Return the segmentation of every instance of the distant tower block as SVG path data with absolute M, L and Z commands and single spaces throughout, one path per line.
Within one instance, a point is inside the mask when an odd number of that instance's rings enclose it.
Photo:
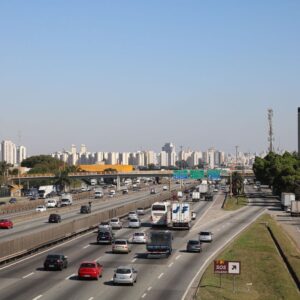
M 268 135 L 269 148 L 268 150 L 269 152 L 273 152 L 274 149 L 273 148 L 274 137 L 273 126 L 273 109 L 268 109 L 268 122 L 269 126 Z

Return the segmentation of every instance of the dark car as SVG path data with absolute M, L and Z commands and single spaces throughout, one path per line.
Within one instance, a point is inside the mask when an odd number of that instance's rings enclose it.
M 8 204 L 4 201 L 0 201 L 0 205 L 5 205 Z
M 37 200 L 38 199 L 38 195 L 32 195 L 31 197 L 30 195 L 30 200 Z
M 50 222 L 48 223 L 60 223 L 61 221 L 61 216 L 58 214 L 50 214 L 49 217 L 48 221 Z
M 47 270 L 54 269 L 58 270 L 62 270 L 63 268 L 67 268 L 68 264 L 67 256 L 60 254 L 48 254 L 46 258 L 44 264 L 44 269 Z
M 102 243 L 108 244 L 112 244 L 112 243 L 114 239 L 114 235 L 111 230 L 101 230 L 98 232 L 97 239 L 97 243 L 101 244 Z
M 200 241 L 198 240 L 190 240 L 187 242 L 187 246 L 186 248 L 187 252 L 201 252 L 202 250 L 202 246 Z
M 91 207 L 88 205 L 82 205 L 80 209 L 80 213 L 87 213 L 85 214 L 90 213 L 91 213 Z
M 9 201 L 10 204 L 14 204 L 17 203 L 17 199 L 15 198 L 11 198 Z

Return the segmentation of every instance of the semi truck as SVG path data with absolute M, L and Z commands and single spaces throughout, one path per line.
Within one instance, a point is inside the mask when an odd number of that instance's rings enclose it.
M 55 187 L 52 185 L 49 185 L 45 186 L 41 186 L 39 187 L 38 192 L 39 198 L 44 199 L 48 197 L 50 197 L 48 196 L 52 194 L 51 193 L 55 192 Z
M 282 209 L 286 210 L 291 207 L 291 201 L 294 201 L 295 199 L 295 195 L 294 193 L 290 193 L 282 192 L 281 195 L 281 205 Z
M 189 230 L 191 226 L 191 213 L 190 204 L 185 202 L 179 202 L 175 203 L 172 203 L 172 228 L 178 228 L 187 229 Z
M 300 201 L 292 200 L 291 203 L 291 215 L 292 217 L 296 216 L 294 217 L 300 216 Z
M 151 231 L 150 236 L 146 245 L 147 255 L 148 257 L 155 256 L 167 256 L 171 255 L 172 251 L 172 238 L 173 240 L 172 233 L 169 231 Z
M 200 201 L 200 192 L 195 191 L 193 192 L 192 193 L 192 201 L 195 202 Z

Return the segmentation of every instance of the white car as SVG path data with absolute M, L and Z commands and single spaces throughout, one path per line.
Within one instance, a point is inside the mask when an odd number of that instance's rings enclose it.
M 137 272 L 133 267 L 129 266 L 120 266 L 115 270 L 113 278 L 113 284 L 129 284 L 134 285 L 137 279 Z
M 98 230 L 105 229 L 110 229 L 111 227 L 110 222 L 101 222 L 98 227 Z
M 213 233 L 208 231 L 201 231 L 199 234 L 199 238 L 200 242 L 212 242 L 213 238 Z
M 133 218 L 129 220 L 129 228 L 139 228 L 141 227 L 141 223 L 139 219 L 137 218 Z
M 143 232 L 135 232 L 133 235 L 132 239 L 132 243 L 145 244 L 147 243 L 147 235 Z
M 41 206 L 37 206 L 36 209 L 37 212 L 45 212 L 46 210 L 46 206 L 40 205 Z
M 112 218 L 109 224 L 110 224 L 111 228 L 114 229 L 121 229 L 122 227 L 122 223 L 119 218 Z
M 144 215 L 145 213 L 145 212 L 144 208 L 137 208 L 136 213 L 139 215 Z
M 130 211 L 128 215 L 128 219 L 137 218 L 138 218 L 138 216 L 136 212 L 137 211 Z
M 163 185 L 163 191 L 167 191 L 168 189 L 169 188 L 165 185 L 164 187 Z
M 191 219 L 194 220 L 196 219 L 196 212 L 192 212 L 192 214 Z
M 112 245 L 112 252 L 115 253 L 127 253 L 127 254 L 131 252 L 131 248 L 127 240 L 125 239 L 116 239 Z
M 110 190 L 109 193 L 109 197 L 114 197 L 116 194 L 115 190 Z

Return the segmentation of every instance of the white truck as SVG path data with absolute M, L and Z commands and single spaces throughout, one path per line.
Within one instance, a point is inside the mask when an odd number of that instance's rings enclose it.
M 281 205 L 282 209 L 286 210 L 291 207 L 291 201 L 294 201 L 295 199 L 295 195 L 294 193 L 290 193 L 282 192 L 281 195 Z
M 53 208 L 58 207 L 58 202 L 59 202 L 57 198 L 50 198 L 46 200 L 45 203 L 46 207 L 49 208 Z
M 200 201 L 200 192 L 194 191 L 192 193 L 192 201 L 195 202 Z
M 185 202 L 175 202 L 177 203 L 172 203 L 172 227 L 175 228 L 190 229 L 191 225 L 192 213 L 191 214 L 190 204 Z
M 65 206 L 69 206 L 73 204 L 73 199 L 71 194 L 63 194 L 61 198 L 61 207 Z
M 300 201 L 293 200 L 292 202 L 291 200 L 291 216 L 294 217 L 294 216 L 296 217 L 298 216 L 299 218 L 300 214 Z
M 103 197 L 104 195 L 103 190 L 101 189 L 96 189 L 94 194 L 94 198 L 97 199 L 99 199 Z
M 55 187 L 52 185 L 49 185 L 45 186 L 40 186 L 38 190 L 39 199 L 40 198 L 45 199 L 53 192 L 55 192 Z
M 97 179 L 90 179 L 90 183 L 92 187 L 93 186 L 97 185 Z
M 183 198 L 183 192 L 182 191 L 178 191 L 177 194 L 178 199 L 179 198 Z

